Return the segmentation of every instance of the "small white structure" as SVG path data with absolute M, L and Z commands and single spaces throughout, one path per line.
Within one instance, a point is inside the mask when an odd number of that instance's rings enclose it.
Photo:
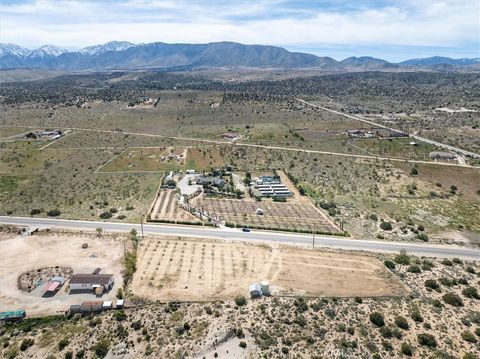
M 254 283 L 250 285 L 249 290 L 251 298 L 253 298 L 261 296 L 262 292 L 261 289 L 261 285 L 258 283 Z
M 113 303 L 112 301 L 103 301 L 102 308 L 104 310 L 112 309 Z
M 169 176 L 168 174 L 165 178 L 166 181 L 172 181 L 173 179 L 173 171 L 170 171 Z
M 118 299 L 116 302 L 116 308 L 123 308 L 124 306 L 124 299 Z
M 260 285 L 261 287 L 261 289 L 262 295 L 266 296 L 270 295 L 269 281 L 263 280 Z
M 258 215 L 264 215 L 264 213 L 263 209 L 259 208 L 257 208 L 255 212 L 257 216 Z
M 197 172 L 193 169 L 188 169 L 184 172 L 187 174 L 194 174 Z

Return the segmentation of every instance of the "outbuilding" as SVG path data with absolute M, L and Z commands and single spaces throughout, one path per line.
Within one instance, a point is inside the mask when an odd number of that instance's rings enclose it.
M 260 297 L 262 293 L 261 289 L 261 285 L 258 283 L 254 283 L 250 285 L 249 290 L 251 298 Z
M 97 288 L 102 288 L 102 292 L 105 291 L 109 291 L 113 286 L 114 282 L 114 278 L 112 274 L 76 274 L 71 277 L 69 284 L 70 291 L 89 291 L 93 290 Z
M 124 299 L 118 299 L 116 302 L 116 306 L 114 306 L 118 309 L 120 309 L 124 307 Z

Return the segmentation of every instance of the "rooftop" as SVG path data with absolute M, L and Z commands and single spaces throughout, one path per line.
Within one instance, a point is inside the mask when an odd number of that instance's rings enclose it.
M 70 282 L 70 284 L 93 284 L 104 285 L 108 284 L 111 279 L 114 276 L 111 274 L 75 274 L 71 277 Z

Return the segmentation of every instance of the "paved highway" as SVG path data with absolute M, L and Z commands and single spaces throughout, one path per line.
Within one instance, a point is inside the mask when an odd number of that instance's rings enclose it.
M 403 248 L 409 253 L 422 256 L 443 257 L 458 257 L 466 259 L 480 260 L 480 250 L 475 250 L 452 245 L 442 245 L 379 241 L 358 240 L 350 238 L 320 235 L 315 237 L 315 246 L 358 251 L 383 252 L 398 252 Z M 254 242 L 272 242 L 285 244 L 312 246 L 312 235 L 308 235 L 278 232 L 256 231 L 245 233 L 237 229 L 220 229 L 209 227 L 183 226 L 153 224 L 145 224 L 143 228 L 145 234 L 154 235 L 163 235 L 231 240 Z M 6 224 L 44 228 L 94 231 L 100 226 L 104 231 L 117 232 L 127 232 L 134 228 L 141 234 L 140 224 L 94 221 L 67 220 L 61 219 L 0 216 L 0 223 Z

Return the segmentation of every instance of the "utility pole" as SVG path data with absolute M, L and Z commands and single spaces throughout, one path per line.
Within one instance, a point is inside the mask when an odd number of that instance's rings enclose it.
M 316 229 L 316 225 L 314 222 L 314 227 L 312 241 L 312 245 L 314 249 L 315 243 L 315 235 Z

